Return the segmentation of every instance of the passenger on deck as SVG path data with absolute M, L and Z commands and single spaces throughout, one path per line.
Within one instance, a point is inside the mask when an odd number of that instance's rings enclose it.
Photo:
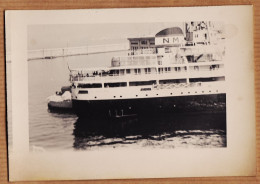
M 201 30 L 208 28 L 206 27 L 206 23 L 203 21 L 202 20 L 200 27 L 201 25 Z

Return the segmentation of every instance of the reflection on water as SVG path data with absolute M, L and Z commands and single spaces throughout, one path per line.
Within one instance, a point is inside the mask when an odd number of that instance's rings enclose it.
M 145 147 L 166 148 L 191 147 L 226 147 L 226 113 L 177 113 L 175 114 L 164 114 L 146 117 L 137 117 L 129 119 L 98 120 L 79 119 L 75 122 L 73 133 L 75 137 L 73 145 L 75 149 L 97 149 L 111 147 L 115 148 L 122 147 L 126 147 L 141 148 Z

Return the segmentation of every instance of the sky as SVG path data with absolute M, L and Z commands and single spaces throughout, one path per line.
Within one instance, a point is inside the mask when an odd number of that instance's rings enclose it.
M 109 44 L 126 43 L 128 42 L 127 38 L 132 37 L 149 36 L 153 36 L 160 31 L 164 29 L 169 27 L 178 26 L 182 27 L 184 23 L 169 22 L 164 23 L 160 22 L 160 23 L 122 23 L 113 24 L 109 23 L 105 24 L 81 24 L 67 25 L 63 24 L 57 25 L 32 25 L 28 26 L 28 50 L 41 49 L 53 48 L 70 47 L 85 46 L 96 45 Z

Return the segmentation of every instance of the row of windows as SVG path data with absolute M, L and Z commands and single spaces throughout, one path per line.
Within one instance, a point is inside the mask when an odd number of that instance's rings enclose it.
M 225 79 L 225 77 L 220 77 L 214 78 L 216 77 L 213 77 L 209 78 L 191 78 L 188 80 L 192 83 L 201 82 L 206 82 L 221 81 L 219 80 L 224 81 Z M 157 84 L 156 80 L 152 80 L 148 81 L 135 81 L 129 82 L 129 86 L 142 86 L 155 85 Z M 159 80 L 159 84 L 179 84 L 181 83 L 186 84 L 187 80 L 188 79 L 171 79 L 167 80 Z M 102 83 L 93 83 L 91 84 L 78 84 L 77 88 L 102 88 Z M 104 83 L 104 87 L 125 87 L 127 86 L 127 82 L 117 82 L 113 83 Z M 143 88 L 143 90 L 148 90 L 148 88 Z M 87 91 L 84 92 L 87 93 Z
M 141 86 L 150 85 L 154 85 L 156 84 L 156 80 L 152 80 L 150 81 L 137 81 L 129 82 L 129 86 Z M 100 83 L 94 83 L 90 84 L 78 84 L 78 88 L 102 88 L 102 84 Z M 114 83 L 104 83 L 104 87 L 125 87 L 127 86 L 127 82 L 118 82 Z M 174 79 L 172 80 L 161 80 L 160 79 L 159 84 L 173 83 L 177 83 L 184 82 L 186 81 L 186 79 L 180 80 L 182 79 Z
M 154 45 L 155 43 L 155 42 L 151 40 L 150 42 L 147 41 L 149 40 L 147 40 L 144 40 L 140 41 L 141 45 L 148 45 L 148 43 L 151 45 Z M 131 45 L 137 45 L 140 43 L 137 41 L 131 41 Z
M 140 86 L 151 85 L 156 84 L 156 81 L 154 80 L 150 81 L 139 81 L 129 82 L 129 86 Z M 78 84 L 78 88 L 102 88 L 102 84 L 100 83 L 94 83 L 90 84 Z M 110 87 L 125 87 L 127 86 L 127 82 L 118 82 L 114 83 L 104 83 L 104 86 L 105 88 Z M 85 91 L 86 93 L 88 92 L 86 91 Z
M 160 73 L 167 72 L 171 72 L 172 70 L 172 68 L 170 67 L 161 67 L 163 68 L 158 68 L 158 72 Z M 152 69 L 150 68 L 144 68 L 144 72 L 147 74 L 151 73 Z M 142 71 L 139 67 L 138 69 L 134 69 L 134 74 L 141 74 L 141 70 Z M 181 69 L 181 67 L 174 67 L 175 72 L 176 71 L 180 71 Z M 126 74 L 131 74 L 131 69 L 126 69 Z M 114 71 L 111 73 L 115 74 L 119 74 L 119 72 L 120 71 L 116 70 L 112 70 Z M 184 67 L 184 70 L 186 70 L 186 67 Z M 124 73 L 122 69 L 122 72 L 120 72 L 121 73 Z

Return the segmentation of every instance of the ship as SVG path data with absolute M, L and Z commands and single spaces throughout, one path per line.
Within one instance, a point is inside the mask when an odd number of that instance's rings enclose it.
M 124 56 L 115 56 L 111 58 L 111 66 L 107 67 L 91 68 L 69 68 L 70 72 L 71 91 L 72 107 L 78 116 L 97 117 L 125 117 L 135 115 L 151 115 L 163 112 L 197 111 L 200 110 L 225 110 L 226 97 L 225 86 L 225 69 L 224 64 L 225 48 L 223 32 L 214 22 L 198 21 L 196 22 L 184 22 L 179 26 L 165 28 L 152 36 L 128 38 L 130 45 L 129 53 Z

